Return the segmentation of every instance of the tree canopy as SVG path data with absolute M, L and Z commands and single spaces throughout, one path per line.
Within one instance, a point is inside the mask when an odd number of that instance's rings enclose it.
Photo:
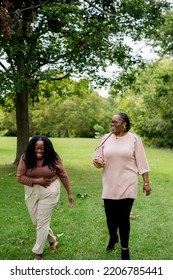
M 109 65 L 117 65 L 122 68 L 127 69 L 139 62 L 139 57 L 132 56 L 130 47 L 124 44 L 124 37 L 129 36 L 135 40 L 139 40 L 146 36 L 150 35 L 161 25 L 164 11 L 169 8 L 167 1 L 151 0 L 123 0 L 119 1 L 107 0 L 56 0 L 52 1 L 30 0 L 25 1 L 15 0 L 2 0 L 0 6 L 0 57 L 5 58 L 7 65 L 0 61 L 0 82 L 1 80 L 0 100 L 1 104 L 9 110 L 14 107 L 16 111 L 17 139 L 17 146 L 16 163 L 25 148 L 29 138 L 29 120 L 28 103 L 39 101 L 39 85 L 40 81 L 48 80 L 46 81 L 61 79 L 72 76 L 85 76 L 99 80 L 100 69 L 104 70 Z

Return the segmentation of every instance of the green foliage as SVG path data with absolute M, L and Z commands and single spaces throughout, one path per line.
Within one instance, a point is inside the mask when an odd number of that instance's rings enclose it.
M 114 111 L 114 104 L 111 99 L 105 99 L 89 89 L 88 84 L 84 79 L 79 82 L 75 82 L 70 80 L 64 80 L 60 82 L 56 82 L 56 86 L 52 92 L 48 93 L 53 95 L 48 99 L 41 97 L 40 101 L 29 107 L 30 125 L 30 135 L 39 134 L 43 134 L 52 137 L 95 137 L 96 133 L 103 134 L 110 130 L 110 120 Z M 14 112 L 2 114 L 2 119 L 1 124 L 2 128 L 8 130 L 5 135 L 15 135 L 16 131 L 14 120 L 15 117 Z M 49 91 L 53 90 L 52 84 L 48 84 L 47 88 L 49 88 Z M 66 98 L 66 94 L 71 95 L 71 97 Z
M 164 21 L 162 25 L 155 31 L 155 35 L 153 37 L 152 35 L 153 42 L 153 46 L 162 47 L 158 49 L 158 52 L 162 54 L 163 55 L 168 55 L 172 57 L 173 53 L 173 11 L 165 13 L 164 17 Z
M 126 90 L 121 94 L 123 95 L 117 97 L 116 102 L 119 110 L 127 112 L 131 119 L 133 125 L 133 129 L 143 137 L 148 144 L 155 146 L 173 148 L 173 141 L 172 143 L 173 136 L 173 110 L 172 103 L 173 81 L 173 61 L 166 59 L 168 60 L 162 60 L 148 66 L 145 71 L 141 72 L 136 81 Z
M 150 0 L 146 1 L 142 0 L 138 1 L 128 0 L 115 1 L 111 0 L 104 1 L 100 0 L 96 1 L 61 1 L 57 0 L 53 1 L 16 1 L 10 0 L 1 2 L 0 7 L 0 58 L 5 58 L 7 65 L 0 60 L 0 104 L 11 110 L 16 109 L 16 122 L 18 142 L 15 162 L 19 160 L 22 150 L 26 147 L 29 136 L 29 125 L 28 102 L 33 104 L 39 100 L 40 86 L 41 81 L 67 78 L 71 76 L 90 77 L 96 81 L 102 83 L 106 81 L 100 74 L 100 70 L 105 70 L 108 65 L 116 65 L 127 70 L 130 66 L 134 67 L 139 61 L 139 56 L 131 56 L 131 48 L 124 44 L 124 37 L 128 35 L 136 41 L 146 36 L 158 27 L 162 21 L 163 13 L 169 9 L 165 1 Z M 47 90 L 41 90 L 42 97 L 49 97 Z
M 54 99 L 53 98 L 57 100 L 57 103 L 70 97 L 74 95 L 80 97 L 84 97 L 92 91 L 91 83 L 90 83 L 89 79 L 85 78 L 81 79 L 77 81 L 67 78 L 64 78 L 61 80 L 56 79 L 56 72 L 54 71 L 55 77 L 54 75 L 54 79 L 50 80 L 49 81 L 45 80 L 40 83 L 38 88 L 40 97 L 37 101 L 38 104 L 40 98 L 43 97 Z
M 60 81 L 55 81 L 48 83 L 44 82 L 40 87 L 40 91 L 47 89 L 47 95 L 52 97 L 48 99 L 40 97 L 40 101 L 30 106 L 30 135 L 38 134 L 42 134 L 53 137 L 59 136 L 60 137 L 94 137 L 97 129 L 93 128 L 96 124 L 102 126 L 102 134 L 108 130 L 109 130 L 109 124 L 112 110 L 114 109 L 114 105 L 108 100 L 93 92 L 92 88 L 87 79 L 83 79 L 77 82 L 69 79 L 64 79 Z M 14 113 L 8 114 L 9 118 L 4 118 L 3 123 L 4 128 L 8 129 L 9 136 L 15 129 L 13 120 L 14 118 Z
M 59 244 L 57 251 L 54 253 L 50 253 L 48 243 L 46 243 L 44 254 L 44 260 L 120 260 L 120 244 L 117 244 L 114 251 L 110 253 L 106 253 L 106 248 L 108 241 L 108 233 L 101 194 L 102 190 L 101 183 L 101 170 L 96 169 L 92 164 L 91 160 L 95 149 L 98 143 L 98 139 L 70 139 L 68 138 L 58 139 L 53 138 L 52 140 L 56 150 L 60 155 L 67 170 L 72 184 L 73 193 L 75 200 L 74 208 L 69 208 L 68 204 L 67 195 L 63 187 L 61 189 L 61 195 L 60 200 L 52 216 L 51 226 L 58 240 Z M 152 194 L 147 198 L 142 192 L 142 182 L 139 183 L 139 193 L 132 210 L 130 244 L 131 256 L 131 260 L 172 260 L 172 233 L 173 229 L 172 220 L 172 190 L 173 180 L 172 173 L 173 159 L 172 152 L 168 150 L 145 148 L 151 169 L 150 179 L 152 190 Z M 24 190 L 22 185 L 16 182 L 15 169 L 14 165 L 11 165 L 15 154 L 16 137 L 0 137 L 0 205 L 0 215 L 1 219 L 0 236 L 1 241 L 0 246 L 0 260 L 33 260 L 32 248 L 34 244 L 35 236 L 35 229 L 31 222 L 24 200 Z
M 1 130 L 4 131 L 4 135 L 9 136 L 7 135 L 12 136 L 16 136 L 16 131 L 17 133 L 16 127 L 16 123 L 14 122 L 15 116 L 15 112 L 13 111 L 9 113 L 10 112 L 7 112 L 1 111 Z
M 97 124 L 95 125 L 94 126 L 95 134 L 96 136 L 103 135 L 105 131 L 103 127 L 101 125 Z
M 95 137 L 95 125 L 98 124 L 102 126 L 103 132 L 107 131 L 111 116 L 111 113 L 109 101 L 101 97 L 95 93 L 90 93 L 84 98 L 73 96 L 64 101 L 60 103 L 57 103 L 56 99 L 43 100 L 32 108 L 31 109 L 31 134 L 45 134 L 50 136 L 69 137 Z
M 74 74 L 82 75 L 85 74 L 95 78 L 100 75 L 98 70 L 104 69 L 109 64 L 117 64 L 125 69 L 135 62 L 135 57 L 131 59 L 130 48 L 124 44 L 123 40 L 125 35 L 132 36 L 134 40 L 138 40 L 143 36 L 155 29 L 160 23 L 162 17 L 163 9 L 167 7 L 166 2 L 155 1 L 151 0 L 147 1 L 142 0 L 138 1 L 131 0 L 115 1 L 88 1 L 85 5 L 78 1 L 55 1 L 51 4 L 44 1 L 22 1 L 23 4 L 11 0 L 5 8 L 1 2 L 0 22 L 2 20 L 0 41 L 1 43 L 0 52 L 1 58 L 4 54 L 9 67 L 5 67 L 0 71 L 1 91 L 3 95 L 2 103 L 6 95 L 14 102 L 15 98 L 15 92 L 27 90 L 29 96 L 33 101 L 33 97 L 37 100 L 38 91 L 37 89 L 39 81 L 52 78 L 52 70 L 56 70 L 60 78 Z M 14 12 L 18 9 L 18 13 Z

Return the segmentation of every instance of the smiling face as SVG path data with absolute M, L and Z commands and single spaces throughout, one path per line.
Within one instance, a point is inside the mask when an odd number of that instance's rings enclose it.
M 118 115 L 114 115 L 112 118 L 111 125 L 112 133 L 116 134 L 114 135 L 119 135 L 121 136 L 126 132 L 125 129 L 126 122 Z
M 36 143 L 35 148 L 35 152 L 37 160 L 38 159 L 43 159 L 44 157 L 44 144 L 42 140 L 38 140 Z

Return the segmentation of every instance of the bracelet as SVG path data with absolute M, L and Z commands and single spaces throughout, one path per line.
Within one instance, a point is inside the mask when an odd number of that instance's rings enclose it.
M 149 182 L 147 183 L 148 182 L 144 183 L 145 186 L 149 185 Z

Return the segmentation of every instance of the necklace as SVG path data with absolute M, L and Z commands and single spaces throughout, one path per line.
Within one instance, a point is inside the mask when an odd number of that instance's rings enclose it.
M 124 135 L 119 135 L 113 134 L 115 135 L 115 139 L 118 139 L 126 135 L 127 133 L 122 134 Z

